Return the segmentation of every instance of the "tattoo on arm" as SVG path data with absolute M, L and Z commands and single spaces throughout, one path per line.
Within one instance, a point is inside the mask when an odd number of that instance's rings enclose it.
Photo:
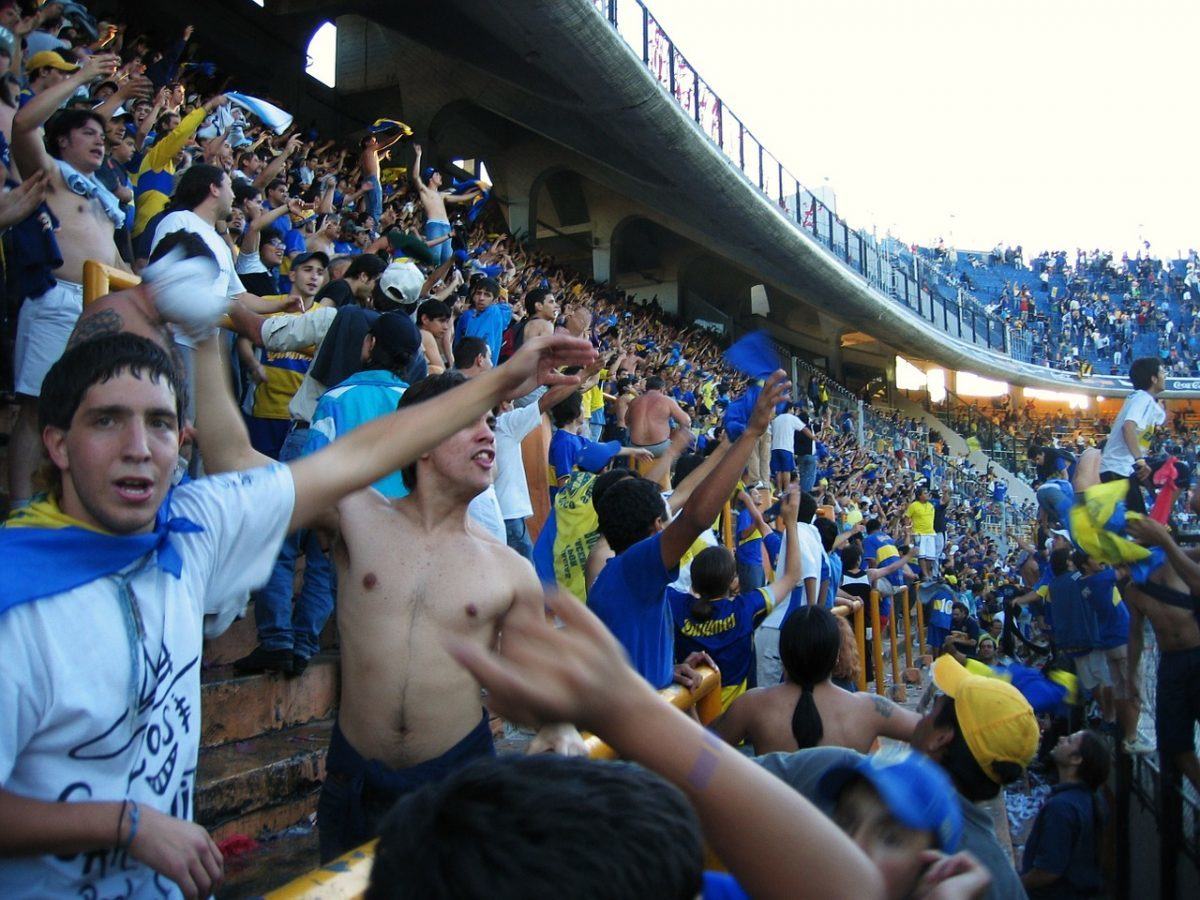
M 84 317 L 79 320 L 69 339 L 67 349 L 70 349 L 86 341 L 97 337 L 118 334 L 124 330 L 123 318 L 116 310 L 109 308 Z
M 893 715 L 895 708 L 894 704 L 889 700 L 883 697 L 874 694 L 871 699 L 877 713 L 883 718 L 889 718 Z

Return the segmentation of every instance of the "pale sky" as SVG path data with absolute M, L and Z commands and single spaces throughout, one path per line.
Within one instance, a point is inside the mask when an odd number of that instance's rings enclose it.
M 888 229 L 908 243 L 932 244 L 940 236 L 963 249 L 986 249 L 999 242 L 1021 244 L 1027 249 L 1093 247 L 1134 251 L 1143 239 L 1168 256 L 1200 244 L 1200 192 L 1194 166 L 1200 146 L 1195 107 L 1200 2 L 1157 0 L 1011 0 L 1005 4 L 966 0 L 645 0 L 651 12 L 709 85 L 802 184 L 817 189 L 827 180 L 837 194 L 838 212 L 855 227 L 875 225 L 881 237 Z

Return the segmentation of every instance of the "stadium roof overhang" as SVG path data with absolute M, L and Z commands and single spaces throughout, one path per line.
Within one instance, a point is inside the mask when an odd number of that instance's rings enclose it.
M 798 227 L 726 158 L 650 73 L 640 59 L 588 0 L 445 0 L 438 4 L 397 4 L 389 2 L 322 4 L 305 0 L 268 0 L 268 9 L 308 10 L 323 6 L 331 13 L 358 13 L 485 75 L 486 86 L 472 102 L 605 166 L 620 185 L 716 253 L 731 258 L 785 294 L 846 323 L 848 330 L 875 338 L 903 355 L 1021 385 L 1113 396 L 1128 392 L 1128 382 L 1097 376 L 1088 381 L 1023 362 L 942 333 L 907 308 L 885 297 Z M 1200 396 L 1200 379 L 1169 386 Z

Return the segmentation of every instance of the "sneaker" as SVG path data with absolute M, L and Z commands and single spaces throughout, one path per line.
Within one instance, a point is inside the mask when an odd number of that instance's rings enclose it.
M 309 663 L 309 659 L 298 654 L 292 654 L 292 665 L 290 674 L 294 677 L 298 677 L 304 673 Z
M 255 674 L 270 671 L 279 672 L 289 676 L 293 671 L 293 652 L 288 649 L 277 649 L 273 650 L 264 648 L 260 644 L 249 654 L 233 664 L 235 672 L 239 674 Z
M 1143 737 L 1139 734 L 1134 740 L 1123 740 L 1122 745 L 1124 752 L 1130 755 L 1145 755 L 1155 753 L 1157 748 Z

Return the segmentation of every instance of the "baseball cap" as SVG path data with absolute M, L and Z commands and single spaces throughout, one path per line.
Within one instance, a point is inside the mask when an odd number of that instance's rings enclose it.
M 862 777 L 874 787 L 893 817 L 909 828 L 934 832 L 938 849 L 946 853 L 955 853 L 960 845 L 963 825 L 962 815 L 954 787 L 946 773 L 936 764 L 920 753 L 906 749 L 889 749 L 865 756 L 853 763 L 840 764 L 828 770 L 818 782 L 818 792 L 826 802 L 833 803 L 852 779 Z
M 314 259 L 321 263 L 323 267 L 328 268 L 330 261 L 328 255 L 320 251 L 311 251 L 300 254 L 292 260 L 291 268 L 294 270 L 305 263 Z
M 395 261 L 388 265 L 380 277 L 376 288 L 386 297 L 396 304 L 413 304 L 418 300 L 425 276 L 417 266 L 410 261 Z
M 409 316 L 399 311 L 392 311 L 380 314 L 368 331 L 384 349 L 393 356 L 413 355 L 421 345 L 421 336 Z
M 938 688 L 955 700 L 955 712 L 967 746 L 982 769 L 994 782 L 1003 783 L 992 770 L 993 763 L 1010 762 L 1025 768 L 1035 755 L 1039 739 L 1039 730 L 1033 709 L 1019 690 L 1006 681 L 972 674 L 950 654 L 939 656 L 932 666 L 933 680 Z
M 48 67 L 67 72 L 73 72 L 81 68 L 76 64 L 68 61 L 60 54 L 52 50 L 43 50 L 32 55 L 25 63 L 25 71 L 29 72 Z

